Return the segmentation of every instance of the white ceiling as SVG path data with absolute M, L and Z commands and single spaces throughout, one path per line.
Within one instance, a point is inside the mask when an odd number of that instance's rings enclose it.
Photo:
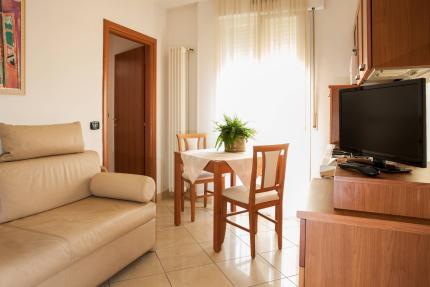
M 156 0 L 160 5 L 168 9 L 173 8 L 190 4 L 195 3 L 201 1 L 199 0 Z

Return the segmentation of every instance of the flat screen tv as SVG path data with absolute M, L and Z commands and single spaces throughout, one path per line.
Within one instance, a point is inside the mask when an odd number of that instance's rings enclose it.
M 340 90 L 340 149 L 356 155 L 363 155 L 373 157 L 374 166 L 385 166 L 385 161 L 392 161 L 425 168 L 427 164 L 426 143 L 426 84 L 425 79 L 414 79 L 384 84 L 372 85 Z

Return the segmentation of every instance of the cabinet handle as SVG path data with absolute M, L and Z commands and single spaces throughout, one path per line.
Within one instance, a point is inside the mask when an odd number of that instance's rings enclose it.
M 352 51 L 355 57 L 356 55 L 357 57 L 357 52 L 358 52 L 357 48 L 353 48 Z
M 359 67 L 359 71 L 365 71 L 366 68 L 366 64 L 361 64 Z
M 357 81 L 360 80 L 360 76 L 358 73 L 355 77 L 356 82 Z

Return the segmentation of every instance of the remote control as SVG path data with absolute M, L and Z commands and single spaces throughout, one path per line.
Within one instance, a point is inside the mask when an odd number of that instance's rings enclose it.
M 364 164 L 358 163 L 347 162 L 345 163 L 340 163 L 338 164 L 340 168 L 347 169 L 351 169 L 359 172 L 367 176 L 374 177 L 380 174 L 380 171 L 376 168 L 372 166 Z

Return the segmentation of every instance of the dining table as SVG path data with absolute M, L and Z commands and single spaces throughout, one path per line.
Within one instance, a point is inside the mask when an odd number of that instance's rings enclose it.
M 186 172 L 192 182 L 198 177 L 201 172 L 205 171 L 213 173 L 214 180 L 213 187 L 214 191 L 213 208 L 213 248 L 215 252 L 221 251 L 222 239 L 222 192 L 225 186 L 223 174 L 232 174 L 230 184 L 232 186 L 236 185 L 236 175 L 244 185 L 249 187 L 251 176 L 253 152 L 244 152 L 232 153 L 221 151 L 214 149 L 200 149 L 174 153 L 174 224 L 177 226 L 181 224 L 181 195 L 183 188 L 181 178 L 183 172 Z

